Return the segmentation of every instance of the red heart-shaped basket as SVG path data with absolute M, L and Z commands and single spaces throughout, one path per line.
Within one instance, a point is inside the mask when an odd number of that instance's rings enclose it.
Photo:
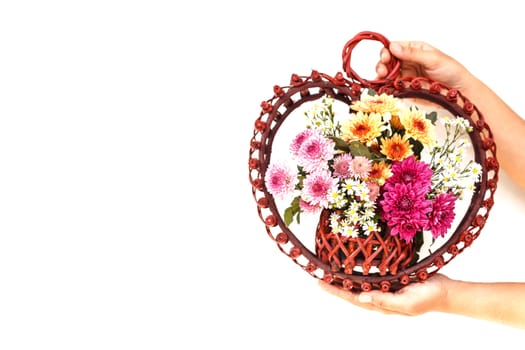
M 400 77 L 401 62 L 394 57 L 389 64 L 387 77 L 379 80 L 367 80 L 360 77 L 351 67 L 351 54 L 361 40 L 379 41 L 387 48 L 390 43 L 384 36 L 374 32 L 361 32 L 345 44 L 342 55 L 344 75 L 341 71 L 332 76 L 314 70 L 307 76 L 292 74 L 290 82 L 287 86 L 274 86 L 273 96 L 261 103 L 260 116 L 256 119 L 249 149 L 249 178 L 258 213 L 270 238 L 275 241 L 279 249 L 310 275 L 345 289 L 356 291 L 378 289 L 384 291 L 395 291 L 410 283 L 427 279 L 470 245 L 483 228 L 492 207 L 498 179 L 498 165 L 492 132 L 477 107 L 458 91 L 425 77 Z M 440 119 L 435 113 L 417 114 L 429 104 L 453 117 L 443 119 L 449 124 L 446 135 L 464 120 L 472 153 L 472 164 L 479 164 L 477 180 L 471 184 L 463 216 L 456 214 L 456 224 L 447 233 L 442 229 L 427 238 L 432 223 L 447 222 L 450 229 L 452 217 L 450 204 L 465 193 L 454 185 L 438 193 L 421 195 L 422 188 L 429 190 L 428 185 L 419 185 L 412 177 L 406 181 L 406 168 L 413 176 L 419 168 L 407 159 L 421 160 L 424 143 L 435 144 L 434 140 L 417 136 L 417 128 L 433 127 Z M 294 170 L 295 178 L 294 187 L 295 201 L 285 210 L 268 187 L 269 169 L 274 158 L 281 156 L 273 147 L 283 123 L 293 115 L 294 121 L 301 108 L 313 103 L 325 103 L 323 108 L 302 114 L 315 113 L 318 125 L 334 119 L 331 109 L 333 103 L 343 104 L 348 110 L 348 120 L 338 126 L 328 125 L 345 137 L 318 138 L 310 146 L 326 147 L 334 151 L 323 162 L 313 159 Z M 300 206 L 309 201 L 317 205 L 317 224 L 312 229 L 311 238 L 300 238 L 294 232 L 292 220 L 308 207 Z M 431 154 L 435 156 L 425 167 L 433 167 L 432 190 L 445 182 L 450 184 L 457 172 L 442 174 L 437 170 L 445 172 L 436 160 L 436 154 L 462 156 L 452 148 L 443 153 L 443 147 L 434 148 Z M 370 110 L 372 103 L 384 104 L 390 101 L 411 101 L 416 105 L 396 116 L 396 112 L 382 113 L 381 126 L 373 124 L 372 119 L 381 114 Z M 344 204 L 338 210 L 335 190 L 323 189 L 333 197 L 323 200 L 316 197 L 315 189 L 322 189 L 322 181 L 347 189 Z M 372 129 L 385 135 L 400 134 L 396 144 L 377 135 L 356 141 L 355 134 L 363 130 L 368 133 Z M 328 166 L 337 175 L 347 168 L 353 163 L 352 173 L 343 180 L 325 175 Z M 373 178 L 371 167 L 379 163 L 383 164 L 373 169 L 388 175 Z M 421 254 L 424 244 L 437 244 L 437 248 Z M 396 162 L 384 156 L 390 153 L 395 155 L 407 151 Z M 321 165 L 322 170 L 314 181 L 314 174 L 313 165 Z M 310 125 L 302 135 L 310 137 L 316 125 Z M 297 190 L 308 186 L 310 191 L 297 194 Z M 427 170 L 421 170 L 427 181 L 431 173 Z M 336 157 L 349 154 L 346 163 Z M 280 180 L 289 179 L 285 177 L 275 177 L 278 186 Z M 272 170 L 272 176 L 282 174 L 277 170 Z M 371 200 L 374 187 L 378 193 Z M 302 138 L 296 146 L 305 145 Z M 363 166 L 369 170 L 360 175 Z M 345 220 L 338 215 L 345 212 Z M 406 182 L 401 185 L 393 180 Z M 371 187 L 362 189 L 371 183 Z

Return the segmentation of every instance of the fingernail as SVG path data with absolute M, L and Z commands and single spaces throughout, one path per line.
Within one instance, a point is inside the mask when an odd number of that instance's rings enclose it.
M 372 300 L 371 296 L 367 294 L 361 293 L 358 297 L 359 302 L 364 303 L 370 303 Z
M 401 45 L 397 43 L 391 43 L 390 47 L 389 47 L 391 52 L 395 54 L 399 54 L 401 53 L 403 49 Z

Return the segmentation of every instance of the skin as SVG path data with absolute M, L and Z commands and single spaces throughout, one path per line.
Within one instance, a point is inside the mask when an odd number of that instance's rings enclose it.
M 525 329 L 525 283 L 501 282 L 471 282 L 452 279 L 442 274 L 438 273 L 424 282 L 411 284 L 396 292 L 385 293 L 375 290 L 370 292 L 352 293 L 321 281 L 318 282 L 324 290 L 353 304 L 363 308 L 389 314 L 398 314 L 410 316 L 420 315 L 429 312 L 440 312 L 465 316 L 485 320 L 518 328 Z M 525 172 L 519 171 L 525 167 L 525 158 L 520 153 L 525 147 L 525 121 L 518 115 L 496 94 L 485 84 L 468 71 L 464 66 L 455 59 L 426 43 L 418 41 L 391 42 L 388 50 L 384 48 L 376 68 L 379 79 L 388 74 L 386 65 L 394 54 L 402 63 L 401 71 L 403 76 L 414 76 L 427 77 L 456 89 L 469 98 L 481 112 L 492 130 L 498 151 L 497 157 L 500 165 L 509 177 L 525 190 Z

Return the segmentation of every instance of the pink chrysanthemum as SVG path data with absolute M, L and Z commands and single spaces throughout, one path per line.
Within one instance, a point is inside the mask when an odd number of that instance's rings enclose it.
M 417 183 L 411 184 L 397 183 L 388 188 L 383 194 L 383 198 L 380 202 L 383 211 L 382 217 L 390 228 L 392 235 L 398 235 L 407 242 L 411 240 L 417 232 L 422 230 L 428 226 L 428 219 L 427 215 L 431 209 L 431 202 L 426 199 L 426 189 L 422 186 L 418 186 Z
M 316 132 L 303 141 L 298 151 L 298 162 L 306 171 L 311 173 L 326 169 L 328 169 L 328 161 L 334 158 L 334 152 L 335 142 L 327 138 Z
M 309 202 L 306 201 L 302 199 L 300 199 L 299 202 L 299 206 L 301 210 L 301 212 L 311 214 L 318 214 L 321 209 L 322 208 L 318 205 L 313 205 Z
M 372 161 L 369 159 L 363 156 L 355 156 L 352 162 L 352 165 L 353 175 L 358 178 L 364 178 L 368 177 L 370 172 L 372 168 Z
M 455 217 L 455 205 L 456 197 L 451 193 L 441 193 L 434 198 L 432 205 L 432 209 L 429 216 L 428 225 L 428 229 L 430 229 L 433 237 L 435 238 L 440 237 L 444 237 L 447 231 L 450 227 Z
M 271 194 L 280 199 L 283 199 L 294 192 L 295 186 L 297 182 L 297 171 L 295 168 L 291 168 L 283 163 L 276 162 L 269 165 L 265 175 L 265 184 L 267 189 Z
M 333 167 L 333 173 L 336 177 L 345 179 L 349 178 L 353 175 L 352 160 L 353 158 L 351 154 L 345 153 L 334 158 Z
M 312 205 L 318 205 L 325 208 L 328 206 L 329 201 L 330 193 L 333 187 L 337 185 L 337 179 L 331 177 L 330 173 L 327 171 L 323 171 L 307 175 L 303 183 L 303 199 L 308 202 Z
M 295 136 L 290 146 L 290 151 L 293 156 L 297 157 L 299 153 L 299 150 L 304 141 L 308 139 L 314 134 L 314 130 L 310 129 L 305 129 Z
M 393 162 L 391 167 L 392 175 L 386 182 L 385 186 L 387 188 L 398 183 L 409 184 L 413 184 L 418 187 L 422 187 L 429 191 L 431 184 L 431 178 L 433 173 L 429 165 L 422 161 L 417 161 L 413 155 L 400 161 Z
M 371 202 L 374 202 L 377 198 L 379 196 L 380 190 L 380 186 L 375 182 L 369 181 L 365 183 L 369 190 L 369 198 Z

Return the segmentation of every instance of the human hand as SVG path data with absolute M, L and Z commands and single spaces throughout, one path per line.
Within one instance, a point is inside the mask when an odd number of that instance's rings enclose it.
M 448 290 L 454 281 L 441 274 L 436 274 L 423 282 L 412 283 L 395 292 L 383 292 L 379 290 L 358 293 L 345 290 L 320 280 L 319 284 L 324 290 L 349 302 L 357 306 L 370 310 L 378 311 L 387 314 L 399 314 L 413 316 L 432 311 L 442 311 L 446 306 Z
M 387 64 L 392 59 L 392 55 L 401 61 L 401 77 L 426 77 L 435 81 L 441 82 L 451 88 L 461 90 L 469 86 L 472 76 L 466 68 L 456 60 L 442 52 L 436 48 L 424 42 L 418 41 L 394 41 L 390 43 L 388 50 L 385 46 L 381 51 L 380 56 L 380 60 L 376 66 L 376 72 L 380 80 L 388 75 Z

